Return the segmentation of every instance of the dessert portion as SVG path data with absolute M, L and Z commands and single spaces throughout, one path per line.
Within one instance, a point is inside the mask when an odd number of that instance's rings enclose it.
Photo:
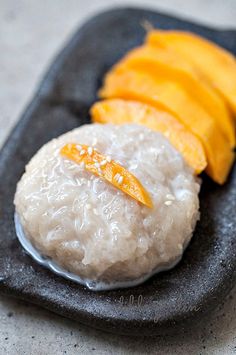
M 235 136 L 235 124 L 233 117 L 236 112 L 236 62 L 234 56 L 212 43 L 193 34 L 177 31 L 162 31 L 154 30 L 149 32 L 143 45 L 130 51 L 107 73 L 99 93 L 103 100 L 95 103 L 90 111 L 93 124 L 84 126 L 67 133 L 43 146 L 26 167 L 26 171 L 18 184 L 14 202 L 16 207 L 16 228 L 19 239 L 29 252 L 36 260 L 65 277 L 85 285 L 94 290 L 100 290 L 137 285 L 156 273 L 173 267 L 181 258 L 184 250 L 191 238 L 199 215 L 199 201 L 200 179 L 196 176 L 204 171 L 217 183 L 222 184 L 226 181 L 234 160 Z
M 184 249 L 191 238 L 196 222 L 199 217 L 199 205 L 198 194 L 200 185 L 191 168 L 187 165 L 182 157 L 163 135 L 139 125 L 102 125 L 95 124 L 83 126 L 67 133 L 43 146 L 26 167 L 26 171 L 18 184 L 14 202 L 18 216 L 26 237 L 41 255 L 52 260 L 65 270 L 81 278 L 78 280 L 93 289 L 108 289 L 132 285 L 142 282 L 156 272 L 172 267 L 181 257 Z

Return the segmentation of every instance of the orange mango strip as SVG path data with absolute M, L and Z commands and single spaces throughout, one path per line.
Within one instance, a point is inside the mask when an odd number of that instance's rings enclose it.
M 196 174 L 201 173 L 206 167 L 207 163 L 205 153 L 201 141 L 193 134 L 173 116 L 169 113 L 160 109 L 157 109 L 144 103 L 135 101 L 118 99 L 108 99 L 96 103 L 92 106 L 90 111 L 93 122 L 102 123 L 122 124 L 129 123 L 134 123 L 143 125 L 153 130 L 161 132 L 183 156 L 187 162 L 194 170 Z
M 166 49 L 145 45 L 132 50 L 117 64 L 133 69 L 147 73 L 160 78 L 160 77 L 177 82 L 185 88 L 192 96 L 208 113 L 214 119 L 228 141 L 233 149 L 235 146 L 235 129 L 233 119 L 224 101 L 213 88 L 199 78 L 193 68 L 185 62 L 183 58 L 179 58 L 178 54 L 174 54 Z
M 204 147 L 206 154 L 208 163 L 206 171 L 213 180 L 222 185 L 226 180 L 234 160 L 234 155 L 228 142 L 217 127 L 215 122 L 189 94 L 177 83 L 160 78 L 157 78 L 147 74 L 121 67 L 116 67 L 107 74 L 105 78 L 104 85 L 99 92 L 100 98 L 119 98 L 144 102 L 167 111 L 174 115 L 180 121 L 194 134 L 200 139 Z
M 78 144 L 70 143 L 63 146 L 60 152 L 62 156 L 63 156 L 79 164 L 83 164 L 85 169 L 94 174 L 104 179 L 110 183 L 114 186 L 138 201 L 152 209 L 153 205 L 151 198 L 149 194 L 138 179 L 127 170 L 109 157 L 103 155 L 93 148 L 83 144 Z
M 189 62 L 189 64 L 193 65 L 203 79 L 207 80 L 212 87 L 218 90 L 218 91 L 230 106 L 236 117 L 236 57 L 228 51 L 208 40 L 193 33 L 181 31 L 172 31 L 154 30 L 149 32 L 146 39 L 146 43 L 158 46 L 158 48 L 169 48 L 175 53 L 181 55 L 183 59 Z

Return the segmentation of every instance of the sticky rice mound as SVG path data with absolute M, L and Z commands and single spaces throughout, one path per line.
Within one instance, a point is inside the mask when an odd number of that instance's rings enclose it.
M 198 195 L 200 184 L 181 156 L 165 137 L 142 126 L 131 124 L 122 126 L 93 124 L 83 126 L 54 139 L 42 147 L 26 166 L 26 170 L 17 186 L 14 203 L 25 234 L 33 246 L 43 255 L 50 258 L 65 269 L 85 279 L 113 284 L 141 278 L 151 274 L 156 270 L 166 269 L 181 257 L 183 250 L 189 241 L 199 217 L 199 202 Z M 111 184 L 72 161 L 60 155 L 60 149 L 67 143 L 85 144 L 95 148 L 103 154 L 111 157 L 137 177 L 150 195 L 154 205 L 153 209 L 146 207 Z

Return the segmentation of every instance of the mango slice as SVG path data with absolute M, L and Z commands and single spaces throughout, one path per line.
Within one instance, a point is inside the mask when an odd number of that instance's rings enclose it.
M 228 51 L 218 46 L 212 42 L 192 33 L 181 31 L 169 31 L 153 30 L 148 33 L 146 41 L 148 44 L 157 45 L 159 49 L 160 47 L 168 48 L 180 55 L 187 61 L 194 66 L 203 79 L 207 80 L 224 98 L 228 103 L 235 115 L 236 113 L 236 58 Z
M 109 99 L 95 103 L 91 108 L 90 112 L 92 117 L 92 122 L 103 123 L 121 124 L 130 123 L 135 123 L 147 126 L 151 129 L 160 132 L 169 139 L 172 144 L 183 156 L 187 162 L 194 170 L 196 174 L 201 173 L 205 168 L 207 164 L 204 150 L 202 144 L 198 138 L 193 134 L 171 114 L 165 111 L 140 102 L 117 99 Z
M 86 145 L 72 144 L 67 144 L 63 146 L 60 152 L 63 156 L 68 158 L 74 161 L 79 164 L 83 164 L 84 168 L 94 174 L 99 176 L 103 178 L 114 186 L 138 201 L 152 209 L 153 205 L 151 198 L 149 194 L 142 185 L 138 179 L 122 166 L 117 163 L 109 157 L 103 155 L 93 148 Z
M 154 77 L 148 74 L 133 70 L 129 70 L 125 67 L 120 66 L 115 68 L 106 75 L 104 85 L 99 93 L 102 98 L 118 98 L 135 100 L 147 103 L 159 109 L 163 109 L 171 113 L 181 122 L 194 134 L 200 139 L 204 147 L 208 161 L 207 172 L 213 180 L 221 184 L 225 182 L 234 159 L 234 155 L 231 150 L 229 142 L 225 138 L 210 115 L 202 108 L 182 86 L 175 82 L 170 81 L 166 79 Z
M 180 58 L 179 59 L 178 54 L 173 55 L 170 51 L 152 46 L 142 46 L 133 50 L 132 50 L 122 59 L 118 65 L 144 72 L 159 78 L 161 77 L 178 83 L 184 87 L 188 92 L 212 117 L 225 136 L 229 141 L 232 148 L 235 148 L 235 132 L 234 123 L 230 113 L 223 100 L 212 87 L 200 80 L 194 69 Z

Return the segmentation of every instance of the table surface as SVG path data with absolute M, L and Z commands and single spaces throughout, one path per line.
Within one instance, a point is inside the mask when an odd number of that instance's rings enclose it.
M 39 355 L 48 354 L 147 354 L 203 354 L 236 354 L 236 304 L 235 289 L 210 317 L 206 325 L 187 334 L 176 337 L 138 338 L 107 334 L 81 325 L 72 321 L 65 319 L 38 307 L 27 304 L 21 301 L 0 297 L 0 354 L 35 354 Z M 109 0 L 96 0 L 92 1 L 72 0 L 42 1 L 30 0 L 0 0 L 0 105 L 1 109 L 0 124 L 0 147 L 4 142 L 7 136 L 34 93 L 38 83 L 48 65 L 56 53 L 63 45 L 66 40 L 77 27 L 93 14 L 111 6 Z M 236 0 L 193 0 L 189 1 L 173 0 L 154 0 L 145 2 L 146 7 L 210 25 L 225 28 L 236 28 Z M 125 1 L 113 0 L 112 6 L 131 5 L 144 6 L 144 0 Z

